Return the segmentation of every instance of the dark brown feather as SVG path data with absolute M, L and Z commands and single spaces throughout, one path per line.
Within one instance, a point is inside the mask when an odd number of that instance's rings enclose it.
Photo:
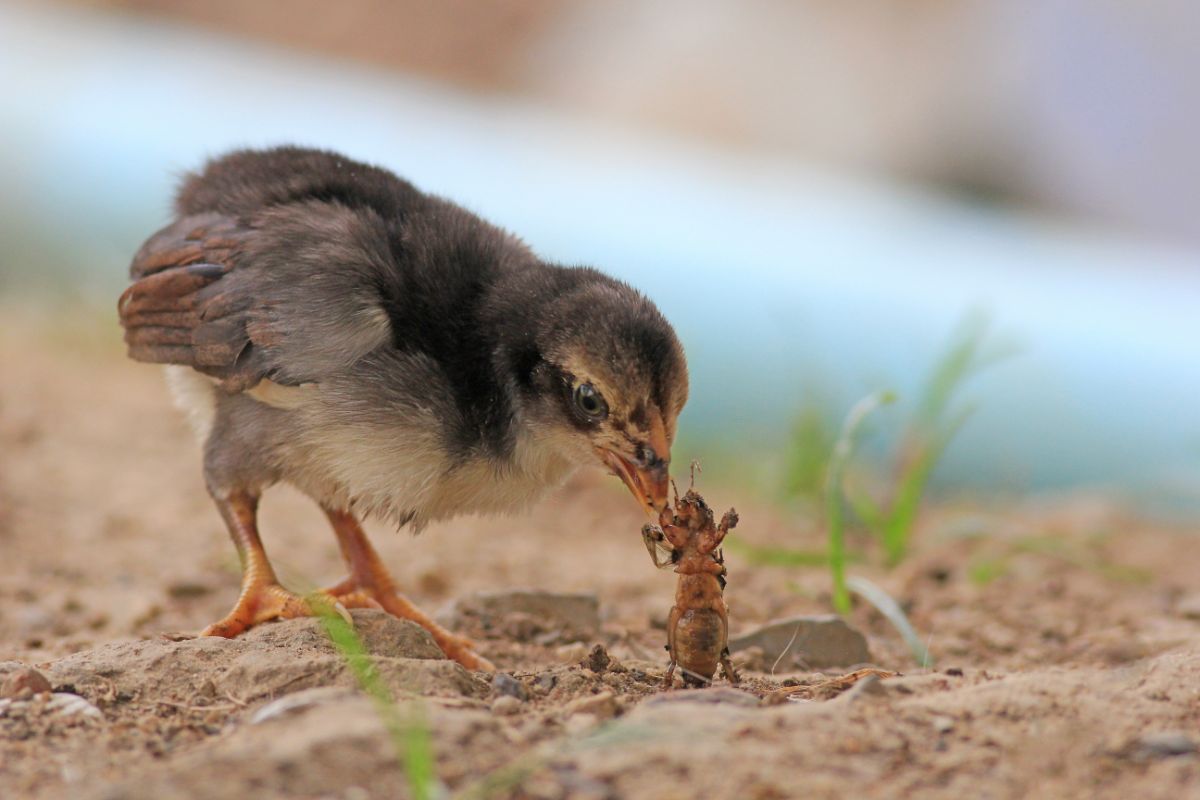
M 228 217 L 211 213 L 184 217 L 153 235 L 137 252 L 129 269 L 134 282 L 121 296 L 118 308 L 130 357 L 143 361 L 189 365 L 220 379 L 228 390 L 238 390 L 257 383 L 263 376 L 252 371 L 250 361 L 241 357 L 251 345 L 244 314 L 253 306 L 252 298 L 229 294 L 237 286 L 220 280 L 236 268 L 236 255 L 252 231 Z

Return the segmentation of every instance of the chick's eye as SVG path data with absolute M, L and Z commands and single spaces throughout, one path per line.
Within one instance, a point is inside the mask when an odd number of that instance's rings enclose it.
M 603 419 L 607 414 L 608 408 L 603 398 L 591 384 L 584 383 L 576 387 L 574 391 L 574 400 L 577 407 L 585 416 L 596 420 Z

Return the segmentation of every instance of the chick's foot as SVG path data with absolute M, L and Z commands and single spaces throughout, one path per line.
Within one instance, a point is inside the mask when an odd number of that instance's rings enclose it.
M 232 638 L 261 623 L 269 620 L 316 616 L 334 611 L 349 622 L 350 618 L 343 604 L 335 598 L 332 602 L 317 598 L 311 601 L 284 588 L 277 583 L 255 583 L 244 588 L 233 610 L 223 619 L 206 627 L 202 632 L 201 636 L 216 636 Z
M 496 667 L 485 658 L 474 652 L 474 644 L 470 639 L 450 632 L 429 617 L 414 604 L 386 582 L 383 586 L 362 586 L 349 579 L 323 592 L 347 608 L 374 608 L 383 610 L 399 618 L 411 620 L 427 630 L 447 657 L 457 662 L 468 670 L 494 672 Z

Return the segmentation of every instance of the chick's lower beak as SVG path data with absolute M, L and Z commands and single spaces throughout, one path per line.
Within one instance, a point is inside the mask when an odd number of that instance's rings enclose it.
M 641 467 L 628 459 L 610 450 L 598 448 L 598 454 L 611 471 L 621 479 L 650 516 L 657 518 L 658 514 L 667 507 L 669 500 L 669 479 L 667 462 L 662 461 L 647 467 Z

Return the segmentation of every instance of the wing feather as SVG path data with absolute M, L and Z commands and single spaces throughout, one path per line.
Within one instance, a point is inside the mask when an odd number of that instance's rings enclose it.
M 141 361 L 187 365 L 218 379 L 228 392 L 250 389 L 266 377 L 283 385 L 319 381 L 323 375 L 349 366 L 370 351 L 390 341 L 391 331 L 379 291 L 394 266 L 388 259 L 387 235 L 381 220 L 370 212 L 315 201 L 268 208 L 243 220 L 213 212 L 185 216 L 151 236 L 134 257 L 130 270 L 133 282 L 120 297 L 118 308 L 130 357 Z

